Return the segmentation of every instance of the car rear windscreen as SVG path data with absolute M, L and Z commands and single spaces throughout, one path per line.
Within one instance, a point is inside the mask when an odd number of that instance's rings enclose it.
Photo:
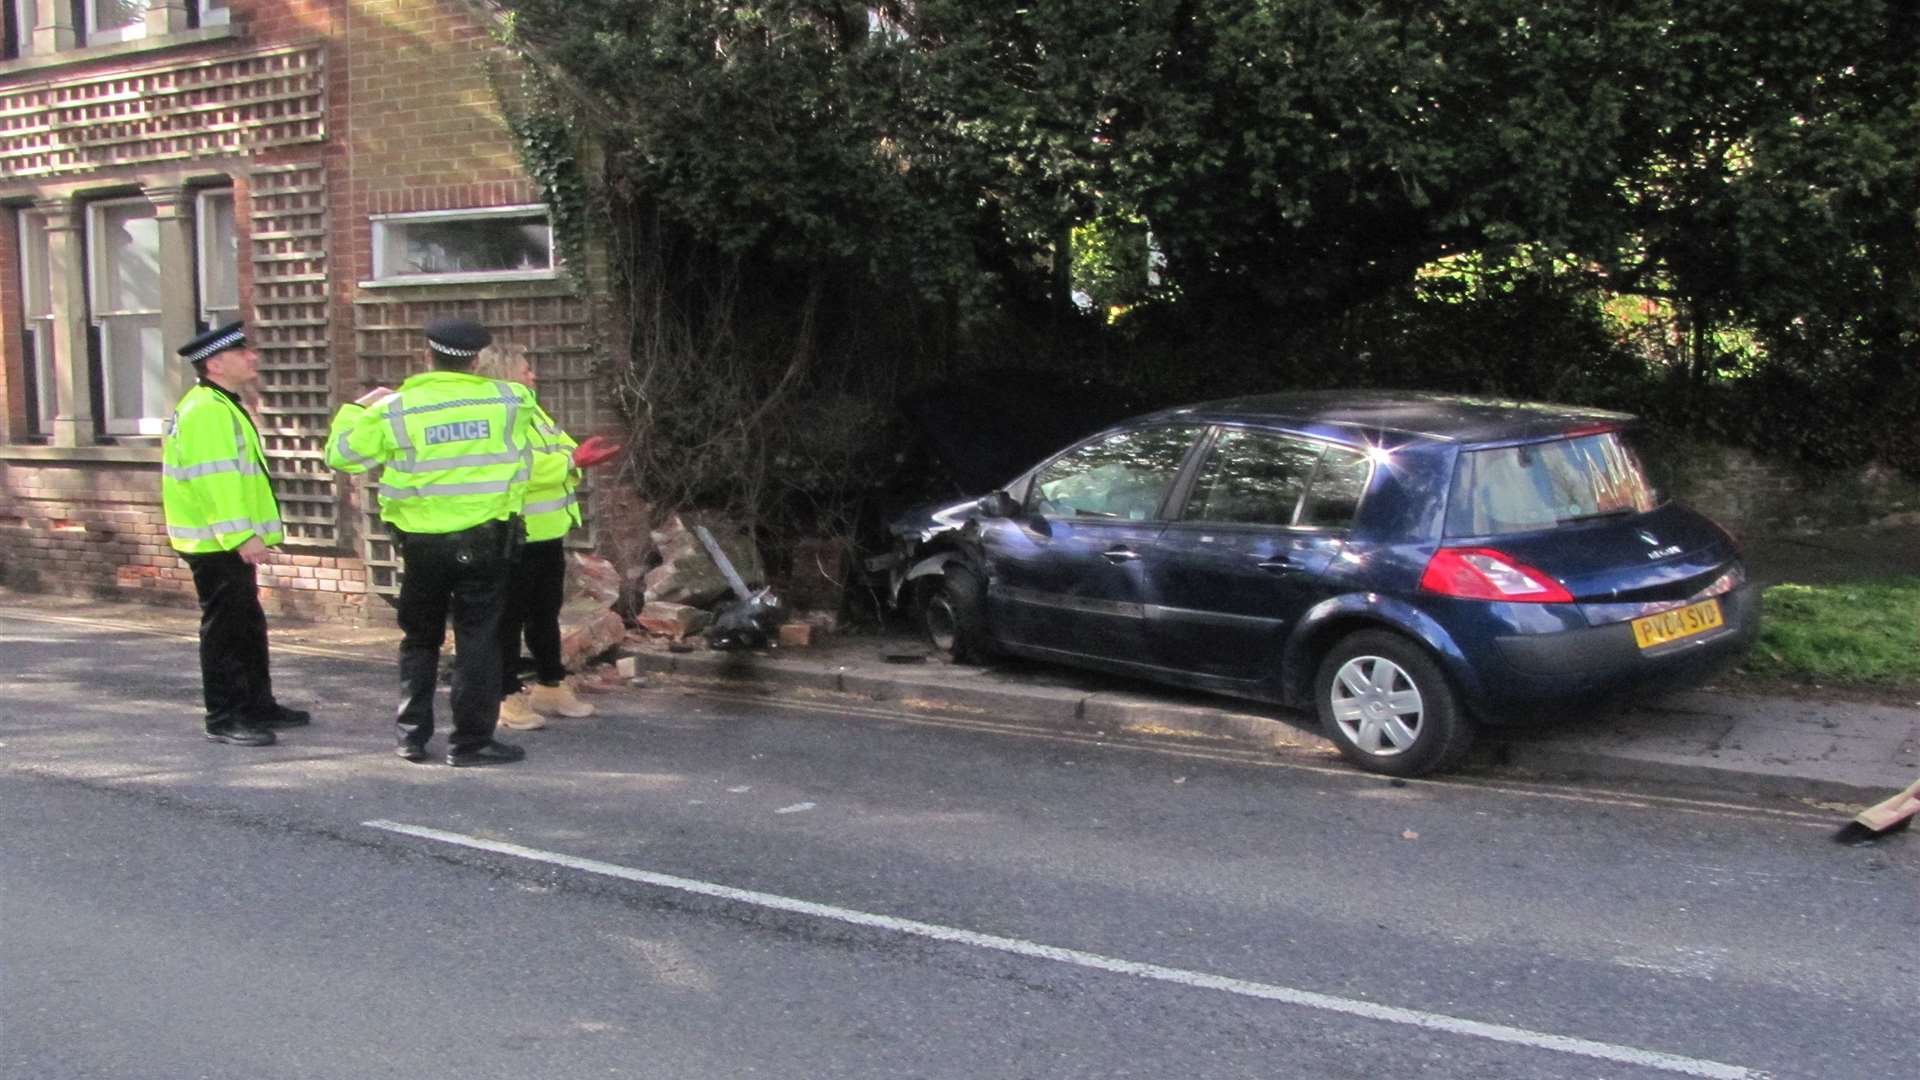
M 1540 530 L 1574 522 L 1629 515 L 1657 507 L 1660 499 L 1623 431 L 1608 431 L 1543 442 L 1462 452 L 1457 462 L 1447 510 L 1445 534 L 1449 537 L 1484 536 Z

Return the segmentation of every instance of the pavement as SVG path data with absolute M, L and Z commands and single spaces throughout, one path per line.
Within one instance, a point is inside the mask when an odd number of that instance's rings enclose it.
M 1524 728 L 1483 728 L 1464 771 L 1539 779 L 1561 777 L 1682 787 L 1732 795 L 1778 796 L 1849 806 L 1877 802 L 1920 776 L 1920 708 L 1740 694 L 1702 688 L 1653 698 L 1602 716 L 1551 718 Z M 981 667 L 948 664 L 932 657 L 900 663 L 884 657 L 911 650 L 908 638 L 843 637 L 813 647 L 748 653 L 669 652 L 656 645 L 632 646 L 638 672 L 752 693 L 829 695 L 978 715 L 996 720 L 1118 736 L 1156 736 L 1220 742 L 1341 761 L 1310 713 L 1016 661 Z
M 1516 728 L 1483 727 L 1466 772 L 1539 779 L 1564 778 L 1685 788 L 1705 793 L 1792 798 L 1849 808 L 1875 803 L 1920 776 L 1920 699 L 1906 705 L 1749 694 L 1710 686 L 1646 699 L 1601 715 L 1558 717 Z M 722 653 L 631 636 L 622 648 L 639 678 L 630 682 L 605 669 L 593 690 L 643 693 L 649 680 L 679 683 L 720 692 L 871 703 L 1118 737 L 1147 737 L 1239 746 L 1340 762 L 1310 713 L 1015 660 L 986 667 L 948 664 L 930 656 L 898 661 L 917 647 L 907 636 L 833 635 L 804 648 Z M 1751 571 L 1761 583 L 1829 581 L 1920 573 L 1920 524 L 1827 532 L 1817 536 L 1749 539 L 1746 545 Z M 0 606 L 119 620 L 190 637 L 197 629 L 197 612 L 117 603 L 105 614 L 99 602 L 0 590 Z M 391 626 L 358 628 L 275 621 L 273 642 L 391 663 L 398 634 Z

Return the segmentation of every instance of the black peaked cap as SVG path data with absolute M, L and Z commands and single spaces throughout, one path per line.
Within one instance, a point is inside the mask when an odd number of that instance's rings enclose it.
M 224 326 L 210 330 L 195 337 L 177 350 L 177 354 L 188 361 L 197 363 L 227 349 L 244 346 L 246 342 L 243 321 L 235 321 Z
M 463 317 L 438 317 L 427 322 L 424 329 L 430 348 L 436 353 L 457 358 L 470 359 L 491 343 L 492 338 L 489 332 L 475 320 Z

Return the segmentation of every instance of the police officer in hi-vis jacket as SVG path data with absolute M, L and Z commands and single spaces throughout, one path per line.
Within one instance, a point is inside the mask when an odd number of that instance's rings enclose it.
M 404 635 L 398 660 L 403 696 L 397 715 L 399 757 L 424 763 L 434 727 L 433 698 L 448 615 L 452 615 L 457 651 L 451 698 L 453 726 L 445 761 L 451 766 L 499 765 L 524 758 L 522 748 L 494 741 L 501 679 L 497 636 L 508 572 L 524 534 L 521 515 L 532 459 L 532 425 L 537 409 L 527 388 L 480 377 L 469 370 L 492 336 L 475 321 L 463 318 L 438 318 L 424 327 L 433 370 L 407 378 L 396 392 L 380 386 L 338 410 L 327 441 L 328 463 L 348 473 L 379 467 L 379 514 L 397 538 L 404 567 L 397 617 Z
M 162 497 L 169 542 L 190 566 L 201 609 L 200 648 L 207 739 L 220 743 L 259 746 L 275 743 L 274 730 L 308 724 L 311 714 L 276 703 L 270 683 L 267 622 L 257 594 L 256 566 L 265 559 L 268 547 L 282 543 L 284 531 L 258 432 L 238 393 L 258 376 L 258 355 L 248 344 L 241 321 L 200 334 L 177 352 L 194 366 L 199 382 L 180 399 L 163 437 Z

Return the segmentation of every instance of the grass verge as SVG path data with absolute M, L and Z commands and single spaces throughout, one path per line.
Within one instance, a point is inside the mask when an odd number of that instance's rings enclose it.
M 1920 577 L 1904 577 L 1823 585 L 1785 583 L 1766 588 L 1761 638 L 1742 668 L 1757 676 L 1832 685 L 1858 685 L 1870 687 L 1920 687 Z

